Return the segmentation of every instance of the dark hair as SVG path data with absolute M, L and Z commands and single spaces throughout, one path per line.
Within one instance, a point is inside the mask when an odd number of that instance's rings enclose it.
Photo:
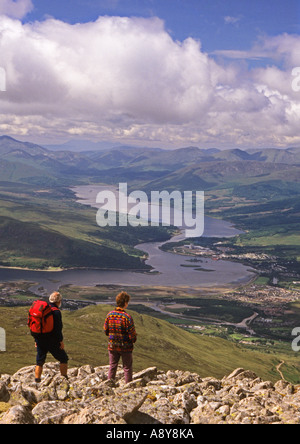
M 117 295 L 116 298 L 116 302 L 119 307 L 122 308 L 128 303 L 130 299 L 130 295 L 128 294 L 124 291 L 123 291 Z

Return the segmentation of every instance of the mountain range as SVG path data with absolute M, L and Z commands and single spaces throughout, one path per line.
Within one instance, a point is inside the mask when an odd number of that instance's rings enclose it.
M 191 187 L 200 186 L 205 190 L 227 181 L 248 177 L 262 177 L 272 174 L 280 174 L 287 170 L 291 172 L 294 181 L 299 177 L 300 159 L 300 148 L 253 150 L 230 149 L 223 151 L 216 149 L 205 150 L 194 147 L 189 147 L 172 150 L 136 147 L 124 147 L 120 146 L 104 150 L 84 151 L 78 152 L 66 150 L 53 151 L 32 143 L 18 141 L 8 136 L 0 136 L 0 172 L 2 181 L 23 182 L 42 185 L 57 184 L 70 184 L 81 183 L 88 178 L 91 182 L 117 183 L 121 181 L 134 182 L 138 181 L 148 189 L 150 184 L 155 187 Z

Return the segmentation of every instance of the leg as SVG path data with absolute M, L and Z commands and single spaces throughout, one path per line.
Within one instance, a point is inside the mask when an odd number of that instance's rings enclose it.
M 56 344 L 52 344 L 49 348 L 49 351 L 55 359 L 59 361 L 60 363 L 60 372 L 63 377 L 67 378 L 68 364 L 68 356 L 64 349 L 62 348 L 61 347 L 59 343 L 54 343 Z
M 133 365 L 133 363 L 132 352 L 123 352 L 122 355 L 123 367 L 125 379 L 125 382 L 128 383 L 132 381 Z
M 44 344 L 37 340 L 36 341 L 37 354 L 36 358 L 35 377 L 35 382 L 41 382 L 41 377 L 43 369 L 43 366 L 45 362 L 47 354 L 47 349 Z
M 40 382 L 41 381 L 41 377 L 43 369 L 43 366 L 41 365 L 36 365 L 35 370 L 35 380 L 36 382 Z
M 110 351 L 109 349 L 109 364 L 110 366 L 108 375 L 108 379 L 115 379 L 116 374 L 118 365 L 120 358 L 120 353 L 116 351 Z
M 60 363 L 60 368 L 61 376 L 65 377 L 66 378 L 67 378 L 68 364 L 66 363 Z

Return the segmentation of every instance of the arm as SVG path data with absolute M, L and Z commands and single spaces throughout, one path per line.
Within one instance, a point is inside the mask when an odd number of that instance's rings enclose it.
M 104 332 L 106 335 L 107 336 L 109 336 L 109 326 L 108 317 L 107 317 L 104 324 L 103 328 Z
M 136 342 L 137 338 L 137 334 L 135 328 L 134 322 L 132 318 L 131 318 L 128 324 L 128 336 L 131 342 L 134 343 Z
M 56 310 L 53 312 L 54 326 L 53 333 L 56 340 L 61 343 L 62 341 L 63 343 L 63 332 L 62 334 L 63 327 L 62 318 L 60 310 Z

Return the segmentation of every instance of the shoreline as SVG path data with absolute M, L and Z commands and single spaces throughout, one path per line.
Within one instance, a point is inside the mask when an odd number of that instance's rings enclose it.
M 130 269 L 108 268 L 86 267 L 76 267 L 48 269 L 43 269 L 15 267 L 4 266 L 0 266 L 0 269 L 9 270 L 17 270 L 21 271 L 40 272 L 52 273 L 70 271 L 82 270 L 83 271 L 93 271 L 91 270 L 100 271 L 106 271 L 104 272 L 112 271 L 123 272 L 129 271 L 127 272 L 146 273 L 151 272 L 151 270 L 147 271 L 146 269 Z
M 223 278 L 213 279 L 205 277 L 203 273 L 210 271 L 204 267 L 203 270 L 197 270 L 197 276 L 189 285 L 189 267 L 181 267 L 180 274 L 183 268 L 187 270 L 181 278 L 174 267 L 173 274 L 168 261 L 171 259 L 172 266 L 179 266 L 178 261 L 168 256 L 165 257 L 161 255 L 170 254 L 176 257 L 183 256 L 188 259 L 188 255 L 179 255 L 173 252 L 166 252 L 160 248 L 165 244 L 181 241 L 184 237 L 182 228 L 177 227 L 176 231 L 169 236 L 167 240 L 162 241 L 137 243 L 134 248 L 144 253 L 141 264 L 143 268 L 115 268 L 93 267 L 61 267 L 35 268 L 13 266 L 0 266 L 0 270 L 3 270 L 3 281 L 34 279 L 35 281 L 35 276 L 30 277 L 29 274 L 43 274 L 39 283 L 48 288 L 56 285 L 54 282 L 49 284 L 44 282 L 57 278 L 57 286 L 62 286 L 67 282 L 69 273 L 71 283 L 87 282 L 87 277 L 81 278 L 83 272 L 91 273 L 91 286 L 96 281 L 107 284 L 110 278 L 98 279 L 92 275 L 93 272 L 106 273 L 112 273 L 112 279 L 111 284 L 116 285 L 118 280 L 123 281 L 122 286 L 132 286 L 137 287 L 150 285 L 154 286 L 161 285 L 168 287 L 181 288 L 198 288 L 203 290 L 207 289 L 218 288 L 221 290 L 235 288 L 246 285 L 254 281 L 257 277 L 257 273 L 252 270 L 245 270 L 244 274 L 237 271 L 232 271 L 232 275 Z M 212 237 L 217 232 L 221 233 L 223 237 L 232 237 L 238 234 L 239 230 L 236 230 L 230 222 L 224 220 L 224 228 L 221 219 L 221 224 L 215 225 L 208 225 L 208 231 L 206 237 Z M 75 201 L 82 205 L 95 206 L 90 203 L 84 202 L 84 193 L 79 193 L 79 189 L 71 189 L 75 196 Z M 149 284 L 151 277 L 160 276 L 160 282 L 154 280 L 153 283 Z M 231 273 L 231 269 L 225 266 L 223 273 Z M 219 275 L 221 265 L 213 271 Z M 72 276 L 72 272 L 76 273 L 77 270 L 81 274 Z M 84 186 L 85 190 L 89 190 L 91 186 Z M 128 276 L 128 274 L 136 274 L 136 279 L 132 276 Z M 116 277 L 116 273 L 120 273 L 120 279 Z M 145 281 L 141 278 L 141 274 L 145 276 Z M 5 276 L 5 270 L 7 270 L 7 276 Z M 241 262 L 237 264 L 244 266 Z M 158 259 L 158 249 L 160 257 Z M 177 276 L 177 280 L 172 278 Z M 198 284 L 202 281 L 202 286 Z M 20 270 L 20 276 L 17 275 Z

